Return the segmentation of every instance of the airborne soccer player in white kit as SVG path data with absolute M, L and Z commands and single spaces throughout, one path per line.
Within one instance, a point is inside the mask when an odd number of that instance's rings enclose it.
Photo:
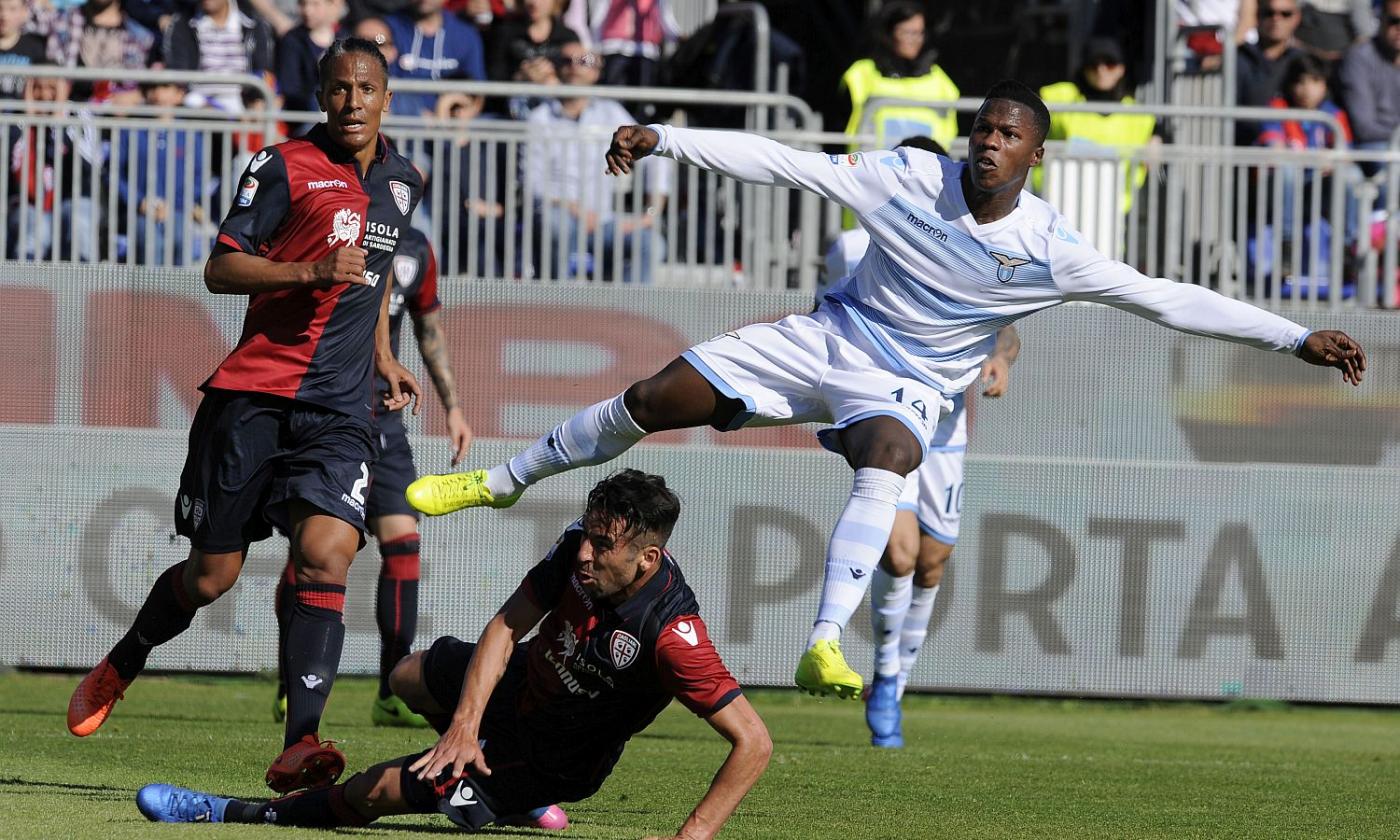
M 566 470 L 610 461 L 651 433 L 708 424 L 720 429 L 813 422 L 832 423 L 818 437 L 856 470 L 851 492 L 830 540 L 818 615 L 795 675 L 798 686 L 817 693 L 859 699 L 864 680 L 845 663 L 838 637 L 861 601 L 888 539 L 907 474 L 917 468 L 953 398 L 972 383 L 1002 327 L 1030 314 L 1074 299 L 1108 304 L 1175 329 L 1298 356 L 1308 363 L 1339 368 L 1345 380 L 1358 385 L 1366 366 L 1361 346 L 1340 331 L 1311 331 L 1293 322 L 1199 287 L 1150 278 L 1093 250 L 1052 206 L 1022 190 L 1030 169 L 1041 161 L 1050 114 L 1034 91 L 1015 81 L 995 84 L 973 122 L 967 164 L 912 149 L 836 155 L 800 151 L 752 134 L 651 125 L 619 127 L 606 158 L 610 173 L 627 173 L 639 158 L 655 153 L 750 183 L 807 189 L 852 209 L 871 237 L 871 247 L 852 278 L 830 293 L 816 312 L 748 326 L 691 348 L 654 376 L 576 414 L 506 463 L 487 470 L 421 478 L 408 488 L 410 504 L 430 515 L 476 506 L 508 507 L 532 483 Z

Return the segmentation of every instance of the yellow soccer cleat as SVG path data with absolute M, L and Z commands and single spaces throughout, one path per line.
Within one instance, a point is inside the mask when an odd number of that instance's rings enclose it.
M 498 499 L 487 489 L 485 482 L 487 474 L 485 470 L 473 470 L 465 472 L 424 476 L 411 483 L 406 490 L 406 499 L 414 509 L 431 516 L 442 515 L 466 508 L 477 507 L 508 508 L 520 497 L 519 493 Z
M 811 694 L 821 696 L 834 695 L 840 699 L 859 700 L 863 689 L 863 677 L 848 666 L 840 649 L 839 642 L 830 640 L 821 640 L 814 643 L 801 657 L 794 678 L 797 685 Z
M 371 719 L 375 726 L 388 727 L 427 728 L 431 725 L 423 716 L 413 712 L 397 695 L 390 695 L 383 698 L 377 698 L 372 707 Z

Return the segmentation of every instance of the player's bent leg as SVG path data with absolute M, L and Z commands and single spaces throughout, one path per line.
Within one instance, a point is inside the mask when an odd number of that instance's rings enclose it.
M 470 507 L 509 507 L 529 485 L 570 469 L 600 464 L 613 460 L 650 433 L 728 421 L 742 407 L 717 392 L 712 384 L 686 360 L 677 358 L 654 376 L 633 384 L 624 393 L 582 410 L 504 464 L 485 470 L 420 478 L 408 487 L 407 497 L 415 509 L 434 516 Z
M 70 698 L 67 716 L 68 731 L 79 737 L 86 737 L 101 727 L 130 684 L 144 668 L 150 652 L 157 646 L 173 639 L 189 627 L 198 608 L 211 602 L 233 585 L 243 564 L 245 550 L 213 554 L 193 549 L 187 559 L 167 569 L 154 584 L 130 629 L 108 654 L 81 681 Z
M 442 707 L 429 688 L 424 673 L 427 651 L 416 651 L 401 659 L 394 667 L 389 678 L 389 686 L 394 695 L 404 701 L 413 712 L 429 717 L 434 717 L 448 714 L 451 710 Z
M 378 694 L 371 708 L 371 721 L 378 726 L 424 728 L 429 725 L 427 720 L 415 713 L 390 689 L 389 678 L 394 666 L 409 653 L 415 636 L 418 607 L 418 588 L 421 570 L 420 541 L 416 517 L 408 514 L 390 514 L 375 517 L 369 522 L 379 545 L 381 564 L 376 590 L 376 622 L 380 636 L 380 681 Z
M 836 524 L 828 548 L 819 613 L 794 679 L 799 686 L 815 694 L 832 694 L 845 699 L 858 699 L 864 684 L 861 676 L 848 666 L 839 645 L 840 632 L 847 625 L 864 596 L 871 576 L 888 543 L 897 507 L 905 486 L 905 476 L 919 465 L 924 445 L 901 420 L 881 414 L 860 420 L 839 432 L 843 450 L 856 471 L 849 499 Z

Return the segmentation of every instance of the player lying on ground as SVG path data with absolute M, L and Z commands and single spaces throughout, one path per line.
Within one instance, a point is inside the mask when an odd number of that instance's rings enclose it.
M 548 556 L 533 568 L 473 645 L 448 636 L 399 663 L 391 678 L 394 692 L 429 719 L 442 736 L 428 751 L 379 764 L 341 784 L 264 803 L 228 799 L 162 784 L 145 786 L 137 795 L 137 806 L 149 819 L 174 822 L 250 822 L 322 827 L 360 825 L 390 814 L 443 812 L 458 826 L 474 829 L 557 801 L 583 800 L 597 791 L 618 761 L 629 738 L 649 725 L 674 696 L 732 744 L 729 755 L 676 837 L 697 840 L 714 837 L 765 769 L 771 752 L 769 733 L 712 646 L 692 592 L 665 546 L 680 512 L 680 502 L 660 477 L 627 469 L 602 481 L 591 490 L 583 517 L 565 531 Z M 519 643 L 538 623 L 540 632 L 527 644 Z
M 567 420 L 509 461 L 487 470 L 420 478 L 408 491 L 414 507 L 433 515 L 473 506 L 508 507 L 529 485 L 563 471 L 614 459 L 650 433 L 708 424 L 721 430 L 816 421 L 835 424 L 819 433 L 822 444 L 844 456 L 855 472 L 848 502 L 836 522 L 828 549 L 819 611 L 795 676 L 796 684 L 813 692 L 859 698 L 864 681 L 844 661 L 838 638 L 865 594 L 871 574 L 886 545 L 907 475 L 919 465 L 954 397 L 974 381 L 1001 328 L 1020 318 L 1070 300 L 1102 302 L 1178 330 L 1297 356 L 1308 363 L 1339 368 L 1346 382 L 1359 385 L 1366 361 L 1360 346 L 1340 331 L 1314 331 L 1203 287 L 1150 278 L 1095 251 L 1050 204 L 1022 190 L 1031 167 L 1041 162 L 1050 113 L 1034 91 L 1016 81 L 995 84 L 975 118 L 969 141 L 970 160 L 962 163 L 915 149 L 836 155 L 800 151 L 752 134 L 653 125 L 621 127 L 606 158 L 610 172 L 627 173 L 636 160 L 654 152 L 749 183 L 807 189 L 850 208 L 871 237 L 871 248 L 853 276 L 829 293 L 816 312 L 745 327 L 692 347 L 657 374 Z
M 261 150 L 247 168 L 203 274 L 210 292 L 250 296 L 242 337 L 202 389 L 205 393 L 193 423 L 175 507 L 176 530 L 191 541 L 190 555 L 159 576 L 128 632 L 75 689 L 67 712 L 72 734 L 86 737 L 101 726 L 155 648 L 188 629 L 197 611 L 230 590 L 239 576 L 250 544 L 269 537 L 275 527 L 291 539 L 296 580 L 295 605 L 287 634 L 286 667 L 299 677 L 290 684 L 283 753 L 268 770 L 267 784 L 279 792 L 333 781 L 344 769 L 344 756 L 317 736 L 321 714 L 335 678 L 344 638 L 343 612 L 348 568 L 363 540 L 365 491 L 375 453 L 370 424 L 373 374 L 377 371 L 389 384 L 385 408 L 400 410 L 419 386 L 390 352 L 388 307 L 393 263 L 399 230 L 406 229 L 423 188 L 418 172 L 379 136 L 378 126 L 390 103 L 386 62 L 374 43 L 352 39 L 332 44 L 321 61 L 318 100 L 328 118 L 304 137 Z
M 366 522 L 377 543 L 382 560 L 376 591 L 375 615 L 381 643 L 379 692 L 370 712 L 375 726 L 427 727 L 427 721 L 412 712 L 391 691 L 387 680 L 395 664 L 410 652 L 415 635 L 421 562 L 417 511 L 408 505 L 404 493 L 417 474 L 401 413 L 376 411 L 372 419 L 378 451 L 366 497 Z M 392 265 L 392 291 L 389 303 L 390 345 L 395 358 L 399 358 L 401 325 L 406 311 L 411 317 L 418 350 L 444 409 L 452 448 L 451 465 L 459 463 L 471 445 L 472 433 L 460 406 L 441 319 L 436 258 L 426 236 L 413 227 L 402 228 L 400 246 Z M 279 634 L 279 677 L 273 717 L 280 722 L 286 715 L 287 672 L 283 666 L 286 633 L 295 607 L 295 563 L 290 555 L 276 592 L 276 611 Z M 377 379 L 376 390 L 387 390 L 387 383 Z
M 903 746 L 901 701 L 908 678 L 925 640 L 942 576 L 958 538 L 965 489 L 964 464 L 968 438 L 964 400 L 958 396 L 953 413 L 941 422 L 938 433 L 922 465 L 908 478 L 886 549 L 871 579 L 871 621 L 876 647 L 875 674 L 866 696 L 866 719 L 873 747 L 898 748 Z M 995 349 L 981 368 L 982 395 L 995 398 L 1005 395 L 1012 366 L 1019 354 L 1020 342 L 1014 326 L 1007 326 L 998 332 Z

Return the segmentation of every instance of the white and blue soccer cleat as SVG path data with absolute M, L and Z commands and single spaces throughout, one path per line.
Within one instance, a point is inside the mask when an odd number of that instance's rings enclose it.
M 899 682 L 897 676 L 884 676 L 876 675 L 871 684 L 866 701 L 866 721 L 871 733 L 872 746 L 886 748 L 902 748 L 904 744 L 902 733 L 902 714 L 899 696 Z
M 224 811 L 231 800 L 168 784 L 157 783 L 147 785 L 139 790 L 136 797 L 138 810 L 149 820 L 174 823 L 197 822 L 223 822 Z

